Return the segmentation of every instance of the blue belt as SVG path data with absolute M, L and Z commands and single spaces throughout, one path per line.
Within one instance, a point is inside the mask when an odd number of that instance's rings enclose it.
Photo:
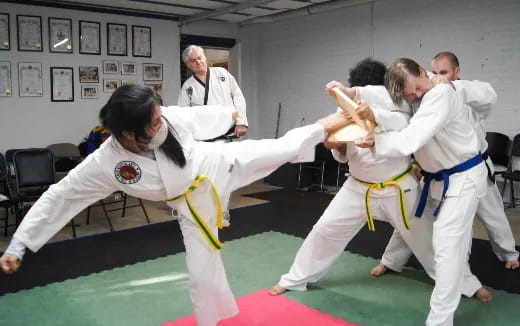
M 468 160 L 449 169 L 442 170 L 435 173 L 431 173 L 423 171 L 422 173 L 424 177 L 424 184 L 421 195 L 415 215 L 417 217 L 421 217 L 425 207 L 429 190 L 430 182 L 433 180 L 439 181 L 443 180 L 443 190 L 441 200 L 435 210 L 433 216 L 437 216 L 439 212 L 449 185 L 449 176 L 453 174 L 462 172 L 468 170 L 473 167 L 479 165 L 483 160 L 482 156 L 480 153 Z

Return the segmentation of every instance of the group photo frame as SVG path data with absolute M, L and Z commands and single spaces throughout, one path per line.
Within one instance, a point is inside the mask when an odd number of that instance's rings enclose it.
M 84 99 L 97 99 L 98 97 L 98 85 L 81 85 L 81 98 Z
M 51 67 L 51 102 L 70 102 L 74 101 L 74 88 L 73 67 Z
M 116 90 L 119 86 L 120 85 L 120 81 L 117 79 L 104 79 L 103 82 L 103 91 L 106 93 L 111 93 Z
M 54 53 L 73 53 L 72 36 L 72 20 L 70 19 L 49 17 L 48 20 L 49 42 L 49 52 Z
M 107 23 L 107 54 L 115 56 L 127 56 L 127 25 L 123 24 Z
M 43 51 L 42 40 L 42 20 L 40 16 L 22 15 L 17 15 L 17 33 L 18 51 L 30 51 L 41 52 Z
M 103 73 L 106 74 L 119 74 L 119 65 L 118 61 L 112 60 L 107 60 L 103 61 Z
M 99 81 L 99 67 L 95 66 L 79 66 L 79 79 L 80 83 L 98 83 Z
M 122 62 L 121 65 L 121 74 L 124 75 L 136 75 L 137 68 L 136 63 L 128 62 Z
M 82 54 L 101 55 L 101 26 L 99 22 L 87 21 L 79 20 L 79 53 Z
M 162 81 L 163 79 L 163 66 L 162 64 L 154 63 L 143 63 L 143 80 L 146 81 Z
M 43 96 L 42 64 L 38 62 L 18 62 L 18 77 L 19 97 L 39 97 Z
M 6 51 L 10 50 L 10 23 L 9 14 L 7 13 L 0 13 L 0 50 L 2 50 Z

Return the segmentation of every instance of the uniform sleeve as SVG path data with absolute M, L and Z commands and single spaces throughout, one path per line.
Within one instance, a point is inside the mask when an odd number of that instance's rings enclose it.
M 23 219 L 13 237 L 24 244 L 28 248 L 34 252 L 38 251 L 49 239 L 66 225 L 71 219 L 88 206 L 118 190 L 114 183 L 107 182 L 102 169 L 93 157 L 95 155 L 90 155 L 79 165 L 69 172 L 67 176 L 58 183 L 50 187 L 34 204 Z
M 409 105 L 404 101 L 399 107 L 393 103 L 385 87 L 383 86 L 366 86 L 362 87 L 354 87 L 356 93 L 355 100 L 365 100 L 370 106 L 374 115 L 377 124 L 376 131 L 386 131 L 401 130 L 407 126 L 411 115 L 411 110 Z
M 486 82 L 461 80 L 458 80 L 453 82 L 457 90 L 461 90 L 463 93 L 464 103 L 470 106 L 474 112 L 476 112 L 483 120 L 489 115 L 490 111 L 497 101 L 497 95 L 493 88 L 490 84 Z
M 386 132 L 375 134 L 375 149 L 377 155 L 389 157 L 395 157 L 408 156 L 415 152 L 430 140 L 440 130 L 445 127 L 447 123 L 456 116 L 459 105 L 455 91 L 448 84 L 443 84 L 435 87 L 424 96 L 417 112 L 410 120 L 409 126 L 399 131 Z
M 183 107 L 171 106 L 162 108 L 163 112 L 167 119 L 180 123 L 191 132 L 195 140 L 206 140 L 215 138 L 222 135 L 232 127 L 234 123 L 232 116 L 234 108 L 230 106 L 214 105 L 209 105 L 205 106 Z
M 236 121 L 236 125 L 243 125 L 248 126 L 248 123 L 246 113 L 246 102 L 241 90 L 232 74 L 227 71 L 230 87 L 231 97 L 232 97 L 235 108 L 238 113 L 238 117 Z

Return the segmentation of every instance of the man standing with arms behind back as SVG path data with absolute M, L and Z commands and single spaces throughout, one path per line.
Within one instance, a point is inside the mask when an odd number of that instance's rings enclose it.
M 219 67 L 208 67 L 206 57 L 204 51 L 200 46 L 194 45 L 189 45 L 182 53 L 182 60 L 193 74 L 183 84 L 178 99 L 178 106 L 187 107 L 205 105 L 233 105 L 238 114 L 235 126 L 224 134 L 209 141 L 228 142 L 234 138 L 246 135 L 248 127 L 246 112 L 246 101 L 234 77 L 225 68 Z M 224 226 L 229 226 L 230 222 L 230 218 L 228 206 L 229 198 L 223 201 L 224 213 Z

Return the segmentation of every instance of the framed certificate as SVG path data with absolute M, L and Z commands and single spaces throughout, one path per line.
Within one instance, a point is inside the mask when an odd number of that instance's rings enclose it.
M 107 23 L 107 55 L 126 56 L 127 54 L 127 25 L 121 24 Z
M 10 50 L 10 31 L 9 18 L 9 14 L 5 13 L 0 13 L 0 50 Z
M 79 53 L 84 54 L 101 55 L 101 35 L 100 24 L 99 22 L 85 21 L 79 21 L 79 42 L 80 44 Z
M 0 62 L 0 97 L 8 97 L 12 95 L 12 86 L 11 71 L 10 62 Z
M 135 75 L 136 73 L 136 64 L 134 63 L 123 62 L 122 64 L 121 62 L 121 74 L 124 75 Z
M 18 47 L 18 51 L 36 51 L 41 52 L 43 51 L 42 42 L 42 28 L 41 17 L 39 16 L 17 15 L 17 25 Z
M 80 83 L 98 83 L 99 81 L 99 68 L 96 66 L 79 66 L 79 79 Z
M 73 67 L 51 67 L 51 101 L 55 102 L 68 101 L 74 101 L 73 71 Z
M 119 86 L 119 80 L 113 79 L 104 79 L 103 84 L 103 91 L 109 93 L 110 93 L 116 90 Z
M 163 79 L 163 65 L 161 64 L 149 63 L 143 63 L 143 80 L 148 81 L 162 81 Z
M 27 62 L 19 62 L 18 67 L 19 97 L 39 97 L 43 96 L 42 69 L 41 63 Z
M 73 53 L 72 42 L 72 19 L 52 18 L 48 18 L 49 34 L 49 52 L 58 53 Z
M 86 99 L 93 99 L 98 98 L 98 85 L 81 85 L 81 98 Z
M 135 57 L 151 57 L 151 27 L 132 25 L 132 55 Z

